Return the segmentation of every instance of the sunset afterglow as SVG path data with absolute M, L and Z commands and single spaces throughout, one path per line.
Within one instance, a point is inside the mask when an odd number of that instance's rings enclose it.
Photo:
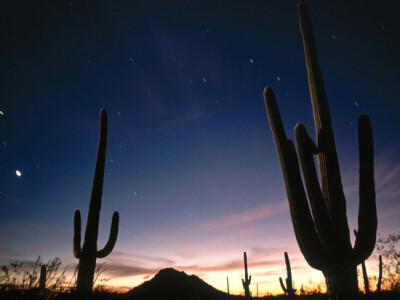
M 104 270 L 97 282 L 119 292 L 126 292 L 154 276 L 160 269 L 171 268 L 198 276 L 216 289 L 226 292 L 228 276 L 231 294 L 244 294 L 241 280 L 244 276 L 243 253 L 247 253 L 251 295 L 273 293 L 283 294 L 278 277 L 286 278 L 284 251 L 289 254 L 295 289 L 325 289 L 323 273 L 310 267 L 301 253 L 294 234 L 283 178 L 263 99 L 263 88 L 269 86 L 274 90 L 288 138 L 294 139 L 293 129 L 297 123 L 303 123 L 312 139 L 316 139 L 303 50 L 296 9 L 297 0 L 267 1 L 179 1 L 49 1 L 42 5 L 24 1 L 24 5 L 8 1 L 1 10 L 0 89 L 0 265 L 20 261 L 30 268 L 39 255 L 44 263 L 59 256 L 69 281 L 79 260 L 73 256 L 74 211 L 79 208 L 82 218 L 82 241 L 86 225 L 98 142 L 100 109 L 105 108 L 109 117 L 105 170 L 97 247 L 101 250 L 108 240 L 113 212 L 118 210 L 120 218 L 117 241 L 111 254 L 97 261 Z M 307 1 L 314 28 L 314 35 L 328 99 L 346 202 L 349 230 L 354 245 L 353 230 L 358 228 L 359 192 L 358 116 L 365 113 L 371 118 L 374 140 L 374 159 L 378 237 L 400 232 L 400 142 L 398 135 L 400 128 L 400 64 L 399 55 L 400 18 L 393 8 L 394 1 L 313 1 Z M 367 261 L 368 274 L 372 277 L 379 271 L 375 252 Z

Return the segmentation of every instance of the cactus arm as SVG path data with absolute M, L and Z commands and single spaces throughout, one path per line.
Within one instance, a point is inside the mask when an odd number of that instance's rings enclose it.
M 118 212 L 114 212 L 112 219 L 112 221 L 110 233 L 108 241 L 103 249 L 97 252 L 97 258 L 103 258 L 109 255 L 113 249 L 115 245 L 117 239 L 119 224 L 119 214 Z
M 323 81 L 320 69 L 314 40 L 312 30 L 311 20 L 306 7 L 305 3 L 299 3 L 298 9 L 300 29 L 303 41 L 306 65 L 314 119 L 318 149 L 319 151 L 317 156 L 321 181 L 321 188 L 330 221 L 332 225 L 333 244 L 337 245 L 337 249 L 348 251 L 351 249 L 350 238 L 350 232 L 347 224 L 346 203 L 342 185 L 338 160 L 329 110 L 328 104 Z
M 279 280 L 281 287 L 285 294 L 287 293 L 287 290 L 284 285 L 283 281 L 281 277 L 279 277 Z
M 291 269 L 289 258 L 287 252 L 284 252 L 285 261 L 287 272 L 287 279 L 290 284 L 291 284 L 292 280 Z M 288 288 L 289 288 L 288 284 L 287 287 Z
M 97 152 L 97 156 L 95 166 L 94 176 L 88 214 L 88 218 L 83 249 L 87 243 L 90 245 L 90 248 L 97 244 L 98 232 L 98 227 L 100 214 L 102 193 L 103 187 L 104 172 L 105 168 L 105 161 L 107 138 L 107 114 L 105 109 L 101 109 L 100 118 L 99 140 L 98 145 Z
M 314 113 L 314 119 L 317 134 L 322 128 L 331 128 L 331 122 L 325 89 L 319 65 L 315 44 L 313 36 L 310 16 L 304 3 L 300 2 L 298 6 L 299 24 L 303 42 L 306 63 L 309 87 L 313 109 L 315 106 Z
M 310 205 L 313 218 L 322 244 L 326 252 L 330 245 L 329 239 L 330 235 L 330 227 L 328 215 L 324 201 L 315 167 L 313 155 L 318 153 L 317 147 L 314 143 L 303 125 L 297 124 L 294 131 L 300 164 Z
M 364 284 L 365 293 L 369 294 L 368 293 L 370 292 L 369 287 L 369 281 L 366 268 L 365 261 L 364 261 L 360 264 L 362 265 L 362 269 Z
M 250 285 L 252 276 L 250 274 L 248 281 L 249 286 Z
M 370 292 L 369 287 L 369 282 L 366 267 L 364 259 L 361 263 L 362 269 L 363 278 L 364 284 L 365 293 L 369 293 Z M 356 229 L 355 231 L 354 229 L 354 234 L 357 240 L 359 234 Z
M 367 259 L 372 252 L 376 242 L 377 222 L 377 218 L 375 194 L 374 176 L 373 157 L 373 140 L 371 123 L 367 115 L 361 115 L 358 122 L 359 138 L 359 151 L 360 177 L 359 190 L 360 196 L 358 223 L 358 232 L 354 248 L 354 254 L 356 262 L 359 263 L 364 260 Z
M 291 217 L 296 238 L 298 242 L 299 246 L 307 261 L 312 267 L 321 270 L 323 266 L 324 257 L 322 249 L 312 218 L 301 178 L 296 152 L 292 141 L 288 139 L 284 130 L 277 103 L 271 88 L 267 87 L 264 91 L 265 104 L 270 125 L 278 154 L 289 202 Z
M 78 210 L 76 210 L 74 214 L 74 228 L 73 247 L 73 253 L 75 257 L 75 258 L 79 259 L 81 254 L 81 218 L 80 211 Z

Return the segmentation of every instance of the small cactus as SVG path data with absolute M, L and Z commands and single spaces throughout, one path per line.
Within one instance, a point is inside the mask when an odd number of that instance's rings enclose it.
M 286 284 L 286 288 L 281 277 L 279 277 L 279 281 L 283 291 L 286 294 L 289 296 L 293 296 L 295 294 L 296 290 L 296 289 L 293 288 L 293 284 L 294 286 L 292 279 L 291 268 L 289 258 L 287 252 L 284 252 L 285 261 L 287 273 Z
M 97 251 L 97 245 L 99 222 L 103 184 L 107 136 L 107 117 L 106 110 L 102 108 L 100 115 L 100 122 L 99 139 L 93 184 L 89 208 L 84 242 L 81 249 L 81 218 L 80 211 L 76 209 L 74 216 L 74 231 L 73 248 L 74 256 L 79 259 L 77 281 L 77 293 L 88 293 L 92 292 L 95 268 L 97 258 L 103 258 L 110 254 L 113 249 L 117 239 L 119 222 L 119 216 L 118 212 L 114 212 L 112 219 L 111 229 L 108 241 L 102 250 Z
M 248 274 L 247 261 L 247 255 L 245 251 L 244 253 L 244 262 L 245 274 L 245 278 L 243 279 L 242 280 L 243 287 L 245 292 L 245 297 L 249 299 L 250 297 L 250 292 L 249 288 L 251 281 L 251 275 L 249 278 Z
M 42 265 L 41 268 L 39 282 L 39 288 L 40 290 L 44 290 L 46 286 L 46 272 L 47 274 L 46 270 L 46 266 L 44 265 Z
M 228 296 L 230 294 L 229 285 L 229 280 L 228 276 L 226 277 L 227 283 L 227 290 Z
M 379 255 L 379 274 L 377 286 L 377 290 L 375 291 L 380 292 L 381 290 L 382 274 L 382 257 L 383 256 Z

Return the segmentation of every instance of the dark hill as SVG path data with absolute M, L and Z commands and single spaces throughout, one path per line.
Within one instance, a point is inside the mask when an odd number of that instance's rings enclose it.
M 171 268 L 167 268 L 160 271 L 150 280 L 133 289 L 127 293 L 128 299 L 144 299 L 148 300 L 155 299 L 159 300 L 176 299 L 188 299 L 186 300 L 195 299 L 199 300 L 206 299 L 217 299 L 219 300 L 232 299 L 232 296 L 227 295 L 227 294 L 216 289 L 206 283 L 195 275 L 188 275 L 184 272 L 181 272 Z

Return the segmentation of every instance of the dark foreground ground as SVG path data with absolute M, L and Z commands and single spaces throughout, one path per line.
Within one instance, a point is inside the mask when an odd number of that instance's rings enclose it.
M 106 292 L 94 293 L 93 295 L 84 297 L 74 294 L 66 293 L 54 295 L 39 293 L 33 290 L 29 291 L 14 290 L 12 291 L 0 291 L 0 300 L 10 300 L 23 300 L 27 299 L 38 300 L 53 300 L 51 299 L 64 300 L 78 299 L 87 300 L 147 300 L 238 300 L 245 299 L 245 296 L 223 295 L 219 296 L 211 295 L 186 295 L 179 293 L 172 295 L 168 293 L 164 294 L 160 291 L 154 291 L 158 296 L 153 295 L 145 296 L 134 296 L 126 294 L 119 294 Z M 289 297 L 284 295 L 260 297 L 254 297 L 251 299 L 272 299 L 281 300 L 294 299 L 299 300 L 304 299 L 311 300 L 328 299 L 327 295 L 323 294 L 314 294 L 312 295 L 297 295 L 293 297 Z M 363 300 L 372 299 L 382 299 L 389 300 L 393 299 L 400 300 L 400 293 L 392 292 L 385 292 L 387 291 L 376 294 L 366 295 L 360 295 L 356 298 L 348 298 L 351 299 L 358 299 Z
M 75 293 L 57 293 L 46 290 L 31 289 L 29 290 L 11 290 L 5 291 L 0 289 L 0 299 L 9 300 L 23 300 L 27 299 L 38 300 L 69 300 L 73 299 L 94 300 L 241 300 L 247 299 L 243 296 L 229 295 L 226 293 L 218 290 L 208 284 L 196 276 L 191 275 L 169 268 L 162 270 L 154 276 L 151 280 L 147 281 L 125 294 L 119 294 L 108 292 L 96 292 L 91 295 L 85 296 L 81 296 Z M 395 299 L 400 300 L 400 292 L 393 292 L 386 291 L 367 295 L 360 294 L 357 298 L 349 297 L 349 300 L 358 299 L 366 300 L 369 299 Z M 308 300 L 328 299 L 327 295 L 323 294 L 313 294 L 311 295 L 302 295 L 290 297 L 284 295 L 260 297 L 261 298 L 254 297 L 251 299 L 310 299 Z

